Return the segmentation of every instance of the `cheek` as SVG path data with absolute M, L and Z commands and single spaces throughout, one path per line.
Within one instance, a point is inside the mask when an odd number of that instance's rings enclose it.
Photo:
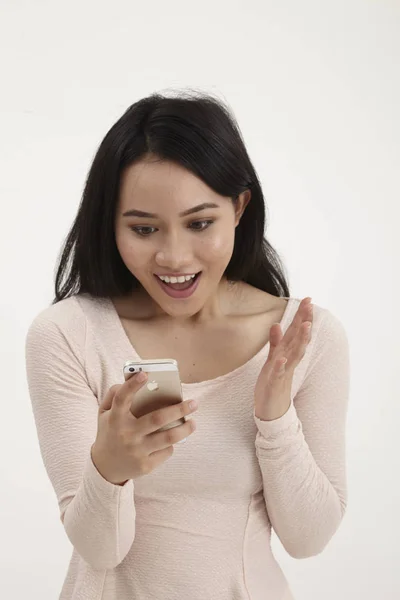
M 203 259 L 212 262 L 220 259 L 225 261 L 231 257 L 234 245 L 234 232 L 218 231 L 200 241 L 200 252 Z
M 138 271 L 145 267 L 149 259 L 149 245 L 148 248 L 138 240 L 133 239 L 134 234 L 129 232 L 128 234 L 122 234 L 116 238 L 116 241 L 118 249 L 123 261 L 131 271 Z

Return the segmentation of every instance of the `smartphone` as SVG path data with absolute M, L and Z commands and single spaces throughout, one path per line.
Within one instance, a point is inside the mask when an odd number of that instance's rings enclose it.
M 132 375 L 138 372 L 143 371 L 147 373 L 148 379 L 146 383 L 134 396 L 130 409 L 133 415 L 138 418 L 155 410 L 168 406 L 183 402 L 181 383 L 177 361 L 173 359 L 153 359 L 155 360 L 126 361 L 123 368 L 123 373 L 125 381 L 129 379 Z M 182 424 L 186 422 L 186 417 L 181 418 L 166 425 L 156 431 L 164 431 Z M 177 443 L 185 442 L 187 437 Z

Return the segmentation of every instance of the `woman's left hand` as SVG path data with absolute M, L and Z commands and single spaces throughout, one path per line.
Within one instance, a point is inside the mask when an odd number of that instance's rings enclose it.
M 255 415 L 258 419 L 269 421 L 278 419 L 288 411 L 291 403 L 291 390 L 294 371 L 304 355 L 308 344 L 311 338 L 311 327 L 313 319 L 313 307 L 310 297 L 306 297 L 301 302 L 292 321 L 284 336 L 279 323 L 273 324 L 270 329 L 270 347 L 268 356 L 258 378 L 255 389 Z

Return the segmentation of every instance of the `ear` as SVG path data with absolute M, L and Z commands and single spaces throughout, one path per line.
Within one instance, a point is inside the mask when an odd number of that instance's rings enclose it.
M 239 223 L 241 218 L 251 198 L 251 192 L 250 190 L 246 190 L 246 191 L 240 194 L 235 204 L 235 228 Z

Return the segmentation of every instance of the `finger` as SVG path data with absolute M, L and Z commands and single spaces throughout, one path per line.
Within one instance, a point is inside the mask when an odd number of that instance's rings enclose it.
M 173 427 L 167 430 L 152 433 L 151 435 L 146 435 L 144 438 L 144 446 L 147 452 L 151 458 L 153 454 L 175 445 L 186 442 L 189 435 L 191 435 L 196 429 L 196 425 L 194 419 L 188 419 L 181 425 L 177 427 Z
M 197 403 L 192 406 L 191 401 L 187 400 L 170 406 L 161 408 L 144 415 L 139 418 L 141 431 L 144 436 L 158 431 L 160 428 L 180 419 L 196 411 L 198 407 Z
M 299 325 L 306 320 L 312 315 L 312 308 L 313 306 L 311 301 L 311 297 L 306 297 L 301 301 L 296 317 L 297 322 Z
M 298 334 L 301 329 L 302 323 L 306 320 L 310 320 L 312 317 L 312 308 L 308 308 L 311 306 L 312 307 L 311 301 L 311 297 L 303 298 L 295 315 L 285 334 L 285 342 L 290 343 Z
M 304 344 L 308 344 L 311 338 L 312 322 L 312 316 L 310 319 L 303 324 L 302 338 L 302 343 Z
M 121 386 L 121 384 L 118 384 L 111 386 L 107 392 L 105 397 L 104 397 L 99 406 L 99 410 L 101 414 L 102 413 L 106 411 L 111 409 L 112 404 L 114 396 L 116 392 Z
M 283 334 L 279 323 L 275 323 L 270 327 L 269 346 L 269 350 L 268 354 L 267 361 L 271 360 L 275 353 L 277 347 L 280 343 L 283 337 Z
M 283 334 L 282 329 L 280 323 L 274 323 L 271 328 L 270 331 L 270 346 L 274 348 L 278 345 L 283 337 Z
M 130 409 L 133 395 L 142 388 L 147 379 L 147 374 L 142 371 L 134 374 L 119 387 L 114 396 L 111 409 L 112 413 L 118 414 L 130 412 Z

